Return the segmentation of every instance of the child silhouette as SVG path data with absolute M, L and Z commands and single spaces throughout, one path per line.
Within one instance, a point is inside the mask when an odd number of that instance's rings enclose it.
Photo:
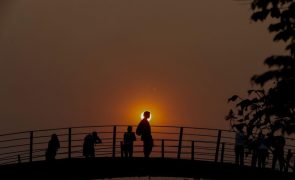
M 125 156 L 126 157 L 132 157 L 133 155 L 133 143 L 136 139 L 135 133 L 133 132 L 132 131 L 132 126 L 128 126 L 127 130 L 128 131 L 124 133 L 124 141 L 123 148 Z

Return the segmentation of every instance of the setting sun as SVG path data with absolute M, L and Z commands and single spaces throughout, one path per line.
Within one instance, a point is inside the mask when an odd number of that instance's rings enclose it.
M 144 119 L 144 112 L 142 112 L 140 117 L 142 118 L 140 119 Z M 152 113 L 150 113 L 150 118 L 147 119 L 149 122 L 152 118 Z
M 127 113 L 128 111 L 127 119 L 129 119 L 131 120 L 130 124 L 136 124 L 141 120 L 144 118 L 143 115 L 144 112 L 147 111 L 151 112 L 150 116 L 151 117 L 147 120 L 151 122 L 151 119 L 153 119 L 153 125 L 159 125 L 163 124 L 163 116 L 166 111 L 165 110 L 163 107 L 166 107 L 158 101 L 159 102 L 150 102 L 146 100 L 138 100 L 131 103 L 129 104 L 131 104 L 126 111 Z

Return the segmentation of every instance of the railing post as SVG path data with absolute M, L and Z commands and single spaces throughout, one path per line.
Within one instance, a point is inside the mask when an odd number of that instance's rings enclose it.
M 223 163 L 224 158 L 224 154 L 225 144 L 223 141 L 222 145 L 221 154 L 221 163 Z
M 221 130 L 218 130 L 218 134 L 216 148 L 215 158 L 215 162 L 219 161 L 218 160 L 219 150 L 220 146 L 221 134 Z
M 19 165 L 21 162 L 21 156 L 19 155 L 17 157 Z
M 115 157 L 116 149 L 116 126 L 114 126 L 113 129 L 113 142 L 112 155 L 113 159 Z
M 30 148 L 29 161 L 32 162 L 33 158 L 33 131 L 30 131 Z
M 194 154 L 195 156 L 195 141 L 192 141 L 191 148 L 191 160 L 194 160 L 195 159 Z
M 71 146 L 72 138 L 72 128 L 69 128 L 68 131 L 68 158 L 71 159 L 71 150 L 72 144 Z
M 164 140 L 162 138 L 161 149 L 161 153 L 163 159 L 164 157 L 164 151 L 165 153 L 164 148 Z
M 177 159 L 180 159 L 182 145 L 183 131 L 183 127 L 180 127 L 179 139 L 178 150 Z
M 124 146 L 123 148 L 123 143 L 124 142 L 120 141 L 120 147 L 121 153 L 121 157 L 122 159 L 124 155 L 123 152 L 124 154 L 123 150 Z

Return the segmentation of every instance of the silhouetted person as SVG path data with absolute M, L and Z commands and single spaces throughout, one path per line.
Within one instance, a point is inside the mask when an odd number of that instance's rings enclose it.
M 259 145 L 258 140 L 253 138 L 254 139 L 251 139 L 248 143 L 248 147 L 250 151 L 251 155 L 252 153 L 251 162 L 251 167 L 256 167 L 258 156 L 258 147 Z
M 150 113 L 149 111 L 145 111 L 143 115 L 144 117 L 141 121 L 137 127 L 136 132 L 137 135 L 141 136 L 141 140 L 143 141 L 144 147 L 144 156 L 145 158 L 149 158 L 151 152 L 153 147 L 153 141 L 151 133 L 151 128 L 148 120 L 150 117 Z
M 83 146 L 83 155 L 87 158 L 91 157 L 91 158 L 95 157 L 95 144 L 99 144 L 102 143 L 101 139 L 98 137 L 97 132 L 92 132 L 92 133 L 85 136 Z
M 245 137 L 244 133 L 242 129 L 242 126 L 236 126 L 236 131 L 237 129 L 236 133 L 235 142 L 235 162 L 238 166 L 239 165 L 243 166 L 244 164 L 244 149 L 245 141 Z
M 258 148 L 257 152 L 258 158 L 258 167 L 261 168 L 265 168 L 266 159 L 268 156 L 268 148 L 266 144 L 265 136 L 261 133 L 260 132 L 258 139 Z
M 59 148 L 60 148 L 60 143 L 57 135 L 56 134 L 52 134 L 50 141 L 48 143 L 48 147 L 46 151 L 46 160 L 55 160 L 55 157 Z
M 133 155 L 133 143 L 136 139 L 135 133 L 133 132 L 132 131 L 132 126 L 128 126 L 127 130 L 128 131 L 124 133 L 124 141 L 123 148 L 125 156 L 126 157 L 132 157 Z
M 285 138 L 282 136 L 273 136 L 272 139 L 271 144 L 272 142 L 273 150 L 273 156 L 272 169 L 275 169 L 276 164 L 277 160 L 279 163 L 279 167 L 280 171 L 283 171 L 284 163 L 284 154 Z

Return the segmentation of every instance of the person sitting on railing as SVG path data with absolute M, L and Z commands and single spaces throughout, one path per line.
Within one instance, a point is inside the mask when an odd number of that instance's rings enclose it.
M 137 127 L 136 132 L 137 135 L 141 136 L 141 140 L 143 141 L 144 147 L 144 154 L 145 158 L 149 158 L 150 154 L 152 150 L 153 144 L 153 139 L 151 133 L 151 127 L 148 120 L 150 117 L 150 113 L 149 111 L 145 111 L 143 115 L 144 118 L 142 119 Z
M 48 143 L 48 147 L 46 151 L 46 160 L 54 160 L 58 150 L 60 147 L 60 143 L 57 135 L 56 134 L 52 134 L 50 141 Z
M 95 156 L 95 144 L 99 144 L 103 142 L 101 140 L 98 136 L 96 131 L 92 132 L 92 134 L 89 134 L 85 136 L 83 146 L 83 155 L 87 158 L 91 157 L 92 158 L 96 157 Z
M 132 126 L 128 126 L 127 130 L 128 131 L 124 133 L 124 139 L 123 150 L 126 158 L 127 157 L 132 157 L 133 155 L 133 143 L 136 139 L 135 133 L 133 132 L 132 131 Z

